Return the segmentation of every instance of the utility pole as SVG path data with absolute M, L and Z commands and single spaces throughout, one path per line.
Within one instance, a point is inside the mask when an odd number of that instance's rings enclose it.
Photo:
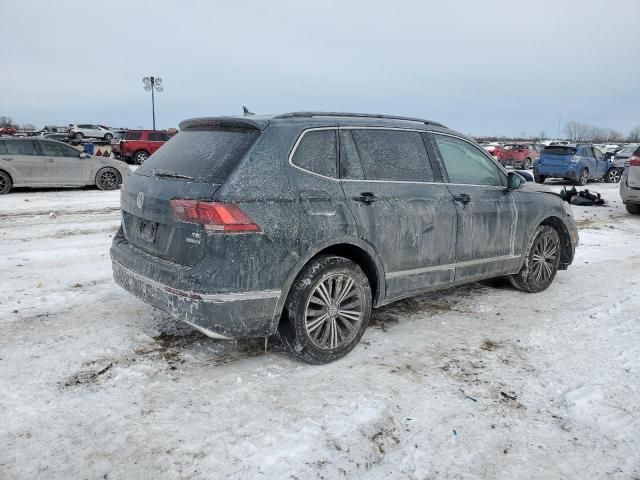
M 162 79 L 159 77 L 149 76 L 151 77 L 144 77 L 142 81 L 143 81 L 145 91 L 151 91 L 152 101 L 152 112 L 153 130 L 156 131 L 155 118 L 155 91 L 160 92 L 164 90 Z

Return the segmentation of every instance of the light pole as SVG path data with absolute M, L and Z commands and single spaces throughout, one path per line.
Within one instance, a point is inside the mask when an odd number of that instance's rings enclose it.
M 154 91 L 161 92 L 165 89 L 164 88 L 162 83 L 162 79 L 158 77 L 151 76 L 149 77 L 144 77 L 142 81 L 143 81 L 145 91 L 151 91 L 152 101 L 153 130 L 156 131 L 155 120 L 155 100 Z

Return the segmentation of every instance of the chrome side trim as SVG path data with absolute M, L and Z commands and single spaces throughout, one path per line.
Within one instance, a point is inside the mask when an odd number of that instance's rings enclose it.
M 385 275 L 385 279 L 390 279 L 405 276 L 417 275 L 434 271 L 451 270 L 460 267 L 464 267 L 499 261 L 503 261 L 519 259 L 521 256 L 513 255 L 502 255 L 504 256 L 493 257 L 462 262 L 414 269 L 391 272 Z
M 281 296 L 281 290 L 271 290 L 253 291 L 233 293 L 217 294 L 205 294 L 197 292 L 185 291 L 178 290 L 149 278 L 133 271 L 124 266 L 116 260 L 112 261 L 128 275 L 152 287 L 163 291 L 169 294 L 190 298 L 194 301 L 201 301 L 207 303 L 225 303 L 239 301 L 260 299 L 275 298 Z

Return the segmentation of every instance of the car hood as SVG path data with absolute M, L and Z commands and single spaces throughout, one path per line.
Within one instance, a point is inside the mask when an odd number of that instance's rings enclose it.
M 545 193 L 557 196 L 557 197 L 562 198 L 560 194 L 543 185 L 532 182 L 526 182 L 522 184 L 519 190 L 524 192 L 541 193 Z

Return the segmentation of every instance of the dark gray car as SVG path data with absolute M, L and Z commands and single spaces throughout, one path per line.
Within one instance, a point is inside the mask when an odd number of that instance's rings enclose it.
M 0 195 L 8 193 L 13 187 L 78 187 L 90 185 L 94 185 L 103 190 L 111 190 L 119 188 L 123 180 L 131 172 L 127 165 L 112 159 L 101 157 L 93 157 L 62 142 L 55 140 L 34 137 L 32 138 L 0 138 Z
M 506 171 L 470 139 L 435 122 L 386 116 L 306 112 L 272 116 L 222 117 L 189 120 L 181 123 L 179 133 L 130 176 L 122 191 L 122 226 L 110 248 L 116 282 L 144 301 L 175 316 L 213 337 L 235 338 L 279 335 L 295 356 L 311 363 L 324 363 L 344 356 L 358 343 L 368 323 L 371 309 L 409 296 L 498 276 L 508 276 L 517 288 L 534 293 L 548 288 L 558 269 L 567 269 L 579 239 L 569 206 L 557 195 Z

